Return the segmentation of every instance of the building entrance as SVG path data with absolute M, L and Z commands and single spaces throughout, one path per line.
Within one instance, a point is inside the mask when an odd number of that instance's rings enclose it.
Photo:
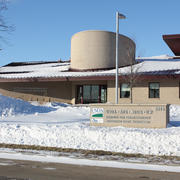
M 103 103 L 107 102 L 107 86 L 105 85 L 78 85 L 77 88 L 77 92 L 76 101 L 77 105 L 79 103 L 83 104 L 94 103 Z

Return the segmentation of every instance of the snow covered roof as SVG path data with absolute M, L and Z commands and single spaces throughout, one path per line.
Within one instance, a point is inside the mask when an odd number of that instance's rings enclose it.
M 173 59 L 174 57 L 173 56 L 165 55 L 160 55 L 158 56 L 144 57 L 137 57 L 137 61 L 138 59 L 143 60 L 148 60 L 149 59 L 156 60 L 163 59 L 161 60 Z
M 6 66 L 0 67 L 0 79 L 2 80 L 9 79 L 18 79 L 39 78 L 65 78 L 76 77 L 74 78 L 83 77 L 103 77 L 114 76 L 115 74 L 115 69 L 105 70 L 88 71 L 84 72 L 75 72 L 70 70 L 70 63 L 68 62 L 61 62 L 55 61 L 57 62 L 35 63 L 29 63 L 18 65 L 19 64 L 14 65 L 10 64 Z M 152 59 L 152 57 L 147 61 L 143 61 L 133 66 L 133 71 L 136 71 L 136 73 L 140 73 L 146 75 L 158 75 L 173 74 L 177 75 L 180 74 L 180 59 L 174 59 L 170 58 L 162 59 L 163 58 L 155 59 L 157 58 Z M 127 74 L 129 73 L 131 68 L 127 66 L 128 67 L 119 68 L 119 72 L 122 74 Z

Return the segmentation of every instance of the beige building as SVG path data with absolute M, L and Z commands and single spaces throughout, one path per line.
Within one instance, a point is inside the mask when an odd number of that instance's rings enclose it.
M 73 35 L 71 42 L 71 61 L 67 62 L 56 61 L 46 62 L 21 62 L 11 63 L 0 68 L 0 92 L 1 94 L 30 101 L 51 101 L 64 102 L 73 104 L 84 103 L 114 103 L 115 101 L 115 46 L 115 33 L 104 31 L 83 31 Z M 180 104 L 180 59 L 175 59 L 172 57 L 159 57 L 138 61 L 140 62 L 135 61 L 135 44 L 132 40 L 125 36 L 119 35 L 120 40 L 119 49 L 119 103 L 122 104 L 135 103 L 150 104 L 155 103 L 160 104 L 164 103 L 171 104 Z
M 55 101 L 75 104 L 76 103 L 114 103 L 115 89 L 114 81 L 115 77 L 115 70 L 87 71 L 89 72 L 73 72 L 64 69 L 68 69 L 70 65 L 69 63 L 63 63 L 57 62 L 55 63 L 32 64 L 24 65 L 16 64 L 16 66 L 12 64 L 0 68 L 0 93 L 9 96 L 19 98 L 30 101 L 38 100 L 39 101 Z M 148 65 L 156 66 L 156 69 L 162 68 L 162 71 L 153 71 L 141 73 L 137 76 L 137 80 L 132 89 L 132 97 L 133 103 L 141 103 L 146 104 L 157 103 L 180 104 L 180 96 L 179 77 L 177 67 L 180 63 L 175 61 L 167 62 L 157 61 L 150 61 L 139 63 L 145 70 Z M 126 79 L 121 74 L 119 77 L 119 103 L 131 103 L 130 95 L 131 93 Z M 174 69 L 169 70 L 170 63 Z M 21 69 L 26 69 L 30 72 L 21 71 Z M 125 66 L 121 71 L 127 68 Z M 167 70 L 163 70 L 166 66 Z

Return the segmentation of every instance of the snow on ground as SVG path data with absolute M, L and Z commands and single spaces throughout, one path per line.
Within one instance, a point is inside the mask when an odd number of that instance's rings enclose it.
M 110 151 L 128 153 L 136 153 L 156 155 L 167 155 L 180 156 L 180 106 L 174 105 L 170 107 L 170 123 L 168 128 L 160 129 L 148 129 L 116 127 L 92 127 L 89 123 L 89 107 L 78 107 L 65 104 L 55 103 L 48 103 L 44 105 L 40 105 L 36 103 L 30 103 L 0 95 L 0 143 L 21 144 L 49 146 L 68 148 Z
M 10 116 L 13 116 L 19 114 L 31 114 L 42 113 L 46 113 L 57 110 L 53 107 L 39 106 L 32 105 L 28 102 L 27 102 L 21 100 L 10 98 L 8 98 L 4 96 L 0 95 L 0 117 L 2 118 Z

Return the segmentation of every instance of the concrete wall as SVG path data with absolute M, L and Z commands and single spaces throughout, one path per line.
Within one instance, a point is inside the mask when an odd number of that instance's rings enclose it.
M 179 83 L 180 81 L 178 79 L 166 78 L 159 79 L 161 78 L 157 79 L 149 80 L 143 80 L 137 83 L 135 87 L 133 87 L 132 93 L 133 99 L 133 103 L 138 104 L 138 103 L 147 104 L 180 104 L 179 91 Z M 159 82 L 160 84 L 160 98 L 149 98 L 149 82 Z M 115 94 L 114 81 L 108 81 L 108 88 L 107 93 L 108 91 L 107 99 L 108 97 L 108 102 L 113 103 L 115 102 Z M 119 104 L 127 104 L 131 103 L 130 98 L 120 98 L 120 88 L 119 90 Z
M 93 69 L 98 69 L 113 68 L 115 67 L 115 63 L 116 41 L 116 34 L 112 32 L 104 31 L 97 31 L 91 30 L 93 31 L 84 31 L 77 33 L 72 37 L 71 42 L 71 68 L 74 69 L 82 70 Z M 125 36 L 121 35 L 119 35 L 119 67 L 125 66 L 131 64 L 135 61 L 135 43 L 129 38 Z

